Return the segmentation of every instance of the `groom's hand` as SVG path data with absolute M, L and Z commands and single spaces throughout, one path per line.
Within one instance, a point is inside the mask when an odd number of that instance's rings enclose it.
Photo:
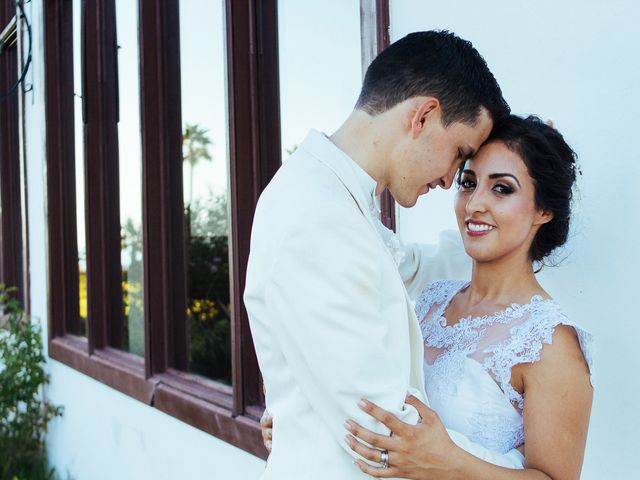
M 273 419 L 269 411 L 265 408 L 264 412 L 260 420 L 261 430 L 264 445 L 268 452 L 271 453 L 272 447 L 272 435 Z
M 380 435 L 361 426 L 352 420 L 347 421 L 349 433 L 346 440 L 351 449 L 362 457 L 374 463 L 381 463 L 383 450 L 388 453 L 388 468 L 369 465 L 360 459 L 355 462 L 363 472 L 376 478 L 453 478 L 458 468 L 458 455 L 454 455 L 459 449 L 451 439 L 436 412 L 423 403 L 416 397 L 409 395 L 406 400 L 406 404 L 413 406 L 420 414 L 420 423 L 413 425 L 402 422 L 390 413 L 371 402 L 365 400 L 360 408 L 385 425 L 391 432 L 391 436 Z M 362 441 L 368 443 L 371 447 L 366 446 Z

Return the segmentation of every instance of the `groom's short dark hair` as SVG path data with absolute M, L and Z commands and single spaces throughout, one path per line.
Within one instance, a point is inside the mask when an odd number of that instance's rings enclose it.
M 464 40 L 447 31 L 425 31 L 412 33 L 393 43 L 376 57 L 367 70 L 356 108 L 363 110 L 372 115 L 382 113 L 407 99 L 419 96 L 432 96 L 439 100 L 442 111 L 442 119 L 445 126 L 455 122 L 474 124 L 478 117 L 482 107 L 486 108 L 494 121 L 510 113 L 510 109 L 495 78 L 489 69 L 485 61 L 469 41 Z

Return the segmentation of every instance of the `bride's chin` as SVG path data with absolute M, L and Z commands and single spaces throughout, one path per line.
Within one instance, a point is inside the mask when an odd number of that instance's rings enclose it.
M 478 248 L 477 246 L 465 245 L 465 251 L 470 258 L 475 262 L 480 263 L 487 263 L 496 260 L 497 256 L 493 254 L 485 248 Z

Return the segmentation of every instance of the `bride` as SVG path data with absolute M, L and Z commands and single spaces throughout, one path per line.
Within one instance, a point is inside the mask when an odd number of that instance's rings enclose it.
M 466 253 L 473 259 L 472 281 L 444 280 L 427 285 L 415 305 L 424 340 L 424 366 L 426 390 L 430 408 L 411 396 L 406 400 L 419 411 L 422 421 L 417 425 L 406 424 L 364 398 L 359 407 L 391 429 L 391 436 L 377 435 L 349 419 L 345 423 L 347 444 L 365 460 L 356 460 L 357 467 L 372 477 L 422 479 L 575 479 L 580 477 L 593 393 L 590 381 L 592 336 L 564 315 L 560 307 L 538 283 L 535 274 L 554 250 L 566 242 L 569 230 L 571 195 L 576 175 L 575 154 L 557 131 L 535 117 L 521 118 L 513 115 L 495 127 L 486 143 L 473 158 L 466 161 L 458 175 L 455 213 Z M 523 454 L 523 471 L 494 466 L 462 450 L 449 438 L 446 429 L 456 430 L 489 449 L 503 453 L 516 448 Z M 263 418 L 263 438 L 270 443 L 271 418 Z

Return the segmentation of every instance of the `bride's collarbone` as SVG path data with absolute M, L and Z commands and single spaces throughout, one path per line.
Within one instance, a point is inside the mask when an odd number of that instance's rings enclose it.
M 443 315 L 446 321 L 446 325 L 452 326 L 465 319 L 472 319 L 496 315 L 515 305 L 526 305 L 530 303 L 534 297 L 538 295 L 544 299 L 548 299 L 551 297 L 543 290 L 528 291 L 514 296 L 510 301 L 490 299 L 475 302 L 470 298 L 469 287 L 454 295 L 446 306 Z
M 452 326 L 458 323 L 462 320 L 470 318 L 475 318 L 493 315 L 507 308 L 510 305 L 491 301 L 484 301 L 471 306 L 463 292 L 453 298 L 444 311 L 443 315 L 447 321 L 447 326 Z

